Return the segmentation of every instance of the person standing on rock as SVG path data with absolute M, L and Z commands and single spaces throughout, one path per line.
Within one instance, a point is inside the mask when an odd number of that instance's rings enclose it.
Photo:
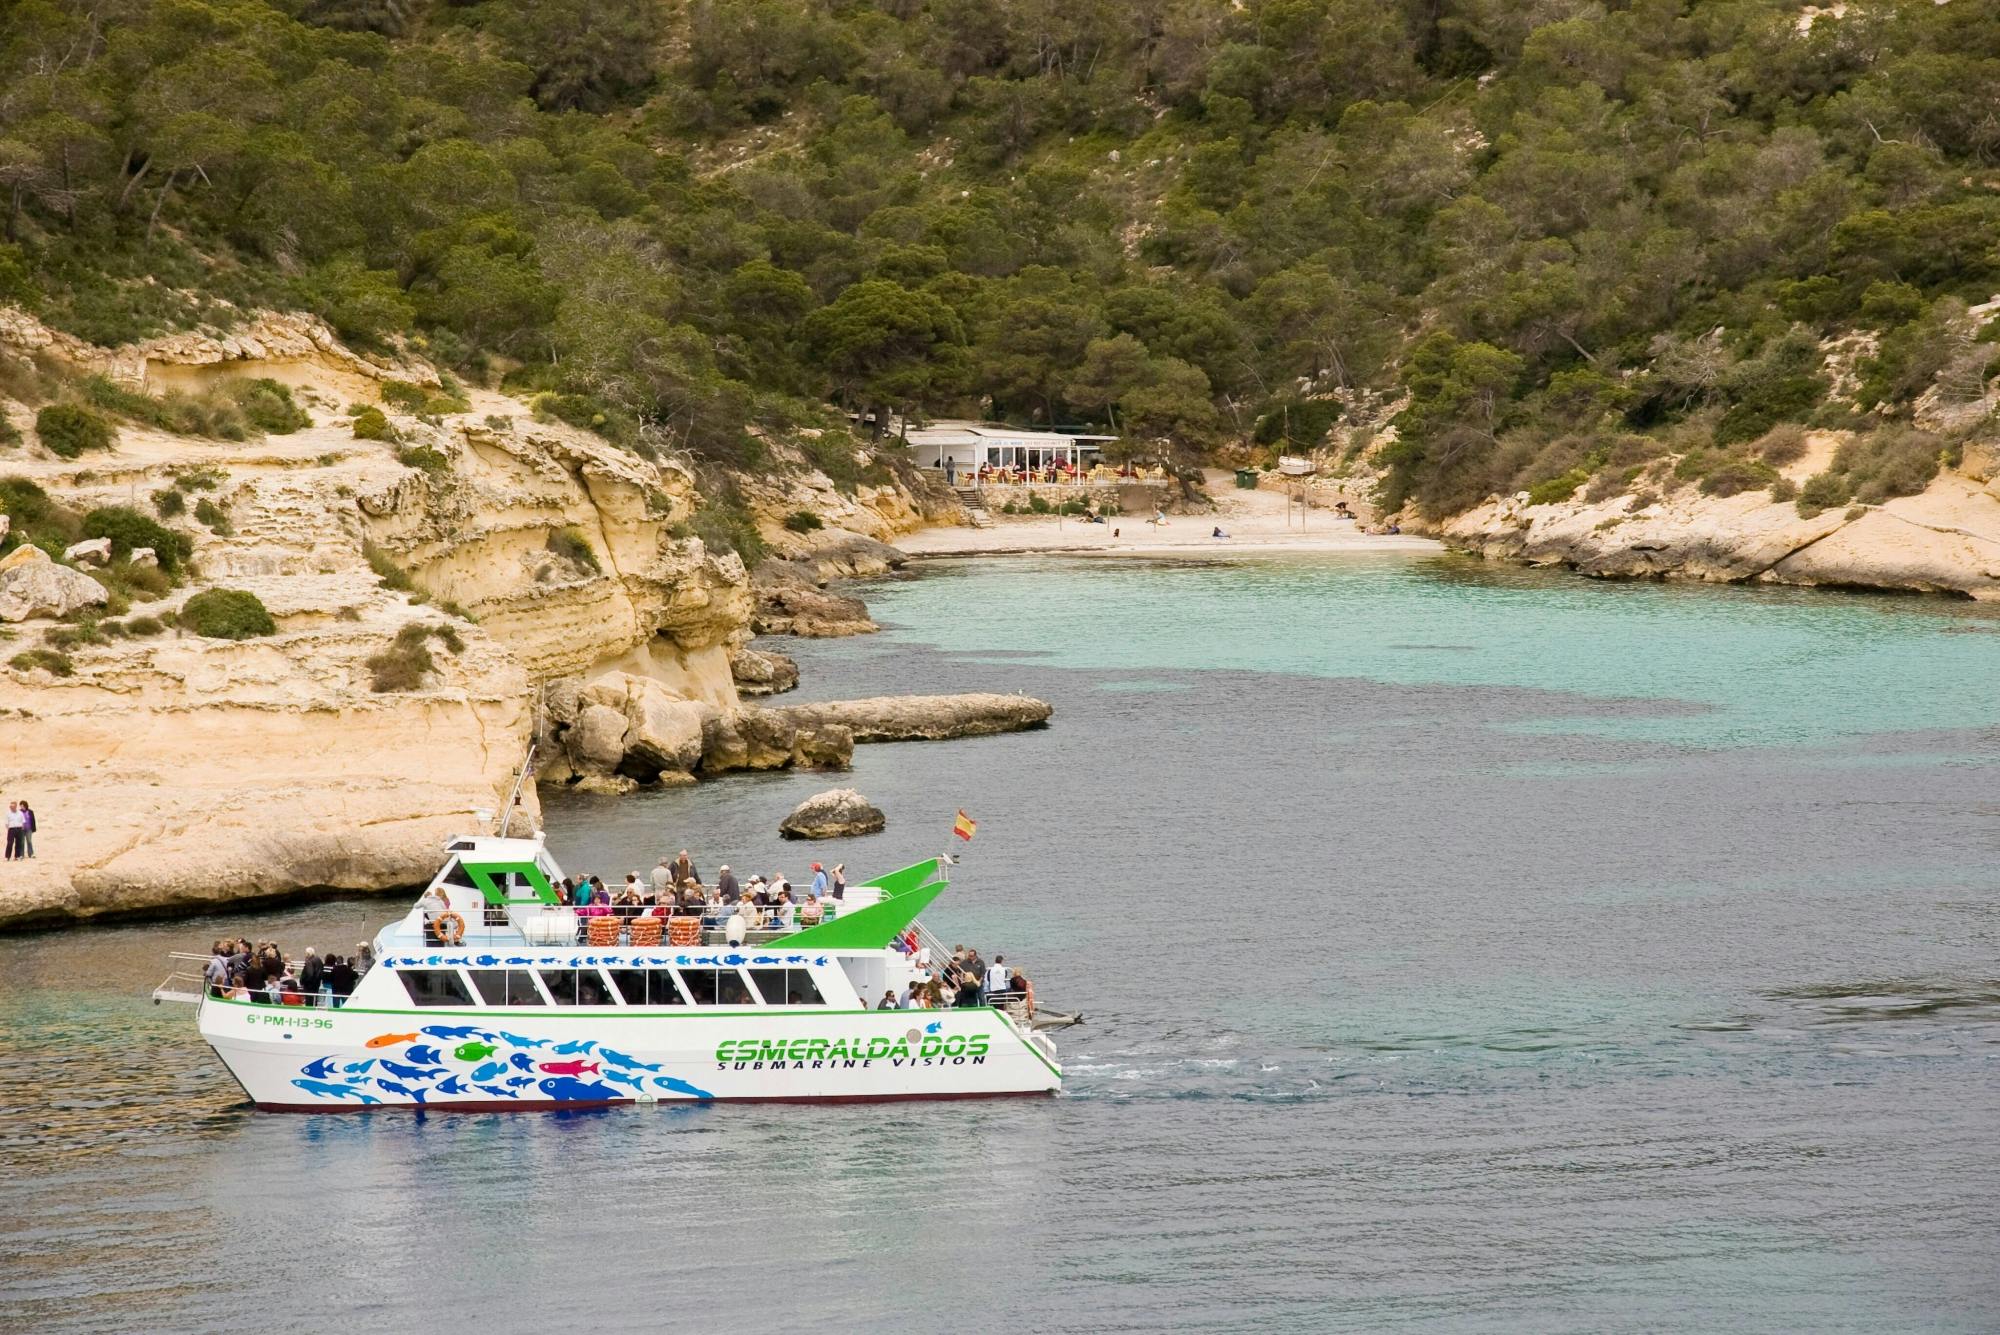
M 36 815 L 27 800 L 22 800 L 19 805 L 23 819 L 22 840 L 23 857 L 35 858 L 34 837 L 38 827 Z
M 6 815 L 5 860 L 17 860 L 23 856 L 21 851 L 24 839 L 24 821 L 19 802 L 10 800 Z

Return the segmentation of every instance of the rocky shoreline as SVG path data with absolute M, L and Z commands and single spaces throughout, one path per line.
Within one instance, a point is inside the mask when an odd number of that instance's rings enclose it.
M 745 503 L 772 554 L 754 573 L 689 533 L 703 499 L 693 473 L 677 462 L 644 458 L 498 394 L 470 389 L 457 407 L 381 405 L 394 439 L 357 437 L 352 405 L 375 403 L 385 382 L 437 386 L 428 367 L 359 358 L 309 318 L 266 316 L 228 339 L 188 336 L 101 354 L 0 309 L 0 357 L 46 359 L 135 388 L 195 390 L 236 377 L 268 377 L 288 386 L 312 422 L 287 434 L 232 441 L 190 437 L 121 421 L 114 448 L 70 460 L 29 439 L 0 452 L 0 473 L 78 515 L 99 507 L 151 508 L 148 499 L 198 476 L 215 524 L 161 510 L 159 521 L 186 541 L 195 578 L 129 608 L 144 634 L 74 634 L 89 605 L 50 606 L 44 576 L 98 589 L 89 551 L 17 558 L 32 569 L 0 630 L 0 787 L 34 801 L 41 823 L 37 860 L 0 865 L 0 929 L 212 909 L 227 904 L 412 887 L 434 873 L 442 843 L 501 806 L 532 740 L 541 742 L 539 781 L 621 790 L 783 765 L 844 769 L 857 740 L 972 735 L 1045 722 L 1048 709 L 1013 699 L 761 707 L 744 699 L 795 687 L 797 665 L 751 644 L 760 624 L 804 635 L 871 631 L 865 607 L 826 585 L 901 564 L 887 540 L 956 511 L 949 493 L 896 480 L 841 490 L 805 462 L 744 483 Z M 268 633 L 213 639 L 173 620 L 193 596 L 213 586 L 252 593 L 269 615 Z M 379 665 L 409 644 L 431 647 L 387 685 Z M 782 520 L 802 509 L 823 517 L 825 532 L 794 534 Z M 0 413 L 21 424 L 36 414 L 0 392 Z

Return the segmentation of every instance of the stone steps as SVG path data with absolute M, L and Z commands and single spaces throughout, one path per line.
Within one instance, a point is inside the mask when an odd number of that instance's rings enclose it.
M 954 484 L 953 489 L 961 501 L 974 528 L 990 528 L 994 522 L 991 515 L 984 502 L 982 492 L 976 485 Z

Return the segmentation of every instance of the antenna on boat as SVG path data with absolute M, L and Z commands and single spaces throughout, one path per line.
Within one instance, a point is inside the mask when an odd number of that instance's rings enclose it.
M 515 780 L 507 802 L 502 814 L 498 837 L 507 837 L 511 816 L 518 800 L 522 784 L 531 772 L 537 744 L 531 742 Z

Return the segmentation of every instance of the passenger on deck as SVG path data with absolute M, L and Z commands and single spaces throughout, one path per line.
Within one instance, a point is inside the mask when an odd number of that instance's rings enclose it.
M 726 863 L 719 868 L 716 888 L 723 903 L 732 904 L 741 896 L 735 874 Z
M 725 941 L 731 946 L 740 947 L 744 942 L 750 928 L 748 913 L 755 911 L 745 904 L 739 903 L 735 911 L 726 922 L 724 929 Z
M 304 994 L 307 1005 L 321 1005 L 321 993 L 325 978 L 325 966 L 314 947 L 307 947 L 298 977 L 299 990 Z
M 809 893 L 806 902 L 799 912 L 798 921 L 803 928 L 820 924 L 824 918 L 824 909 L 818 895 Z
M 743 892 L 743 897 L 753 904 L 760 906 L 767 905 L 770 901 L 769 891 L 763 877 L 754 874 Z
M 622 892 L 630 897 L 617 899 L 617 903 L 637 905 L 641 903 L 644 890 L 640 880 L 639 873 L 636 871 L 628 872 Z
M 211 995 L 220 996 L 228 985 L 230 970 L 227 943 L 218 940 L 212 948 L 212 954 L 204 969 L 204 980 Z
M 357 943 L 355 949 L 356 953 L 353 964 L 358 975 L 364 975 L 375 965 L 375 957 L 371 947 L 367 942 Z
M 832 872 L 830 894 L 832 899 L 836 901 L 843 901 L 847 885 L 844 874 L 844 864 L 835 864 Z
M 914 979 L 902 991 L 897 998 L 897 1008 L 906 1010 L 917 1008 L 917 983 Z
M 879 1010 L 891 1010 L 897 1008 L 896 996 L 893 990 L 885 990 L 882 998 L 875 1008 Z
M 690 880 L 682 882 L 676 894 L 672 912 L 673 916 L 686 917 L 699 915 L 702 909 L 701 888 L 694 882 Z
M 427 889 L 420 898 L 418 906 L 421 912 L 424 937 L 427 944 L 434 945 L 440 944 L 435 927 L 435 920 L 450 909 L 449 899 L 440 886 L 434 886 Z
M 794 928 L 796 911 L 789 888 L 780 893 L 771 915 L 771 925 L 775 930 L 788 931 Z
M 790 885 L 782 872 L 775 872 L 767 885 L 767 889 L 769 896 L 769 902 L 775 904 L 779 896 L 790 891 Z
M 353 964 L 344 957 L 334 956 L 329 958 L 327 977 L 333 996 L 333 1005 L 338 1008 L 351 996 L 358 981 L 358 975 Z
M 823 898 L 829 890 L 829 878 L 821 863 L 814 861 L 811 865 L 813 875 L 809 893 L 815 897 Z
M 1004 962 L 1004 955 L 996 954 L 992 966 L 988 969 L 984 979 L 984 992 L 989 1005 L 996 997 L 1009 990 L 1009 972 Z
M 1027 1018 L 1032 1024 L 1035 1008 L 1035 1003 L 1033 987 L 1026 975 L 1016 970 L 1012 977 L 1013 984 L 1020 994 Z
M 662 856 L 651 873 L 650 878 L 655 903 L 663 902 L 665 896 L 672 888 L 674 881 L 669 865 L 669 858 Z
M 691 860 L 687 849 L 682 849 L 670 869 L 675 885 L 690 880 L 697 882 L 701 879 Z

